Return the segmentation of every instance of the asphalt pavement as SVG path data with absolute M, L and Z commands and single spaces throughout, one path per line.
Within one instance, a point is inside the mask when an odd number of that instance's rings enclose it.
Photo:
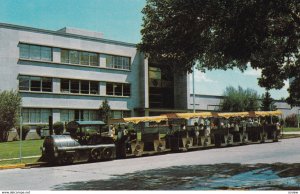
M 102 180 L 112 178 L 116 176 L 146 170 L 165 168 L 176 166 L 217 164 L 228 163 L 253 164 L 262 163 L 300 163 L 300 138 L 293 138 L 291 139 L 284 139 L 279 142 L 274 143 L 256 144 L 223 148 L 202 150 L 180 153 L 176 153 L 144 157 L 93 163 L 78 164 L 66 166 L 48 167 L 25 169 L 18 169 L 0 170 L 0 190 L 50 190 L 61 184 L 76 182 L 86 182 L 96 180 Z

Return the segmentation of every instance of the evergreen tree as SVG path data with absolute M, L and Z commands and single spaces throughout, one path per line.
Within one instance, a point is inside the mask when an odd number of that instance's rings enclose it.
M 270 95 L 269 91 L 266 91 L 264 95 L 263 96 L 261 107 L 261 110 L 264 111 L 271 111 L 276 109 L 276 106 L 274 104 L 274 99 L 270 97 L 272 96 Z
M 106 98 L 102 103 L 102 104 L 99 109 L 99 111 L 101 118 L 105 121 L 103 122 L 108 123 L 111 115 L 111 109 L 109 104 Z

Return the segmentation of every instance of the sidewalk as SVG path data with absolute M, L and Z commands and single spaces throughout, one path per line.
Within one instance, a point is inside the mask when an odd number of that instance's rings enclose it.
M 284 132 L 281 134 L 285 135 L 284 134 L 288 135 L 297 134 L 295 135 L 300 135 L 300 131 L 292 131 L 288 132 Z

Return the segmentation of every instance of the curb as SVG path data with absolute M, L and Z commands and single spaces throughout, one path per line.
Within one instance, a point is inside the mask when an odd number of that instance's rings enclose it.
M 3 165 L 1 166 L 0 164 L 0 170 L 12 169 L 21 168 L 25 168 L 23 169 L 30 168 L 39 167 L 44 165 L 48 163 L 42 162 L 38 162 L 36 163 L 27 163 L 17 164 L 7 165 Z
M 0 170 L 11 169 L 19 168 L 23 168 L 27 165 L 23 164 L 15 164 L 13 165 L 6 165 L 0 166 Z

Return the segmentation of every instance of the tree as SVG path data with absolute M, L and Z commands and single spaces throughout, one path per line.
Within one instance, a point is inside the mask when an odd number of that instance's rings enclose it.
M 224 99 L 223 100 L 220 104 L 220 110 L 223 111 L 235 112 L 246 111 L 254 111 L 258 110 L 259 106 L 259 101 L 260 97 L 255 90 L 249 89 L 249 88 L 245 90 L 241 87 L 239 86 L 236 90 L 234 87 L 230 86 L 231 87 L 226 87 L 226 88 L 223 94 L 224 95 Z
M 100 115 L 102 119 L 103 119 L 105 123 L 108 123 L 111 113 L 111 109 L 109 104 L 106 98 L 102 103 L 102 104 L 99 109 Z
M 275 103 L 273 98 L 271 98 L 271 96 L 269 92 L 267 90 L 263 96 L 262 102 L 261 105 L 261 110 L 264 111 L 271 111 L 276 109 L 277 108 L 275 104 L 273 103 Z
M 188 1 L 180 0 L 147 0 L 147 4 L 142 11 L 144 15 L 143 20 L 142 41 L 137 47 L 144 52 L 156 63 L 162 65 L 169 66 L 175 71 L 187 71 L 191 72 L 193 66 L 197 61 L 198 67 L 201 71 L 216 69 L 220 69 L 227 70 L 236 67 L 243 71 L 250 65 L 253 69 L 262 69 L 262 75 L 259 79 L 259 85 L 268 89 L 281 89 L 284 85 L 284 80 L 294 77 L 294 79 L 289 89 L 290 96 L 288 102 L 293 105 L 300 104 L 300 64 L 299 60 L 300 54 L 300 5 L 299 0 L 288 0 L 284 1 L 278 0 L 267 1 L 257 0 L 246 1 L 240 0 L 223 0 L 225 1 L 213 0 L 208 1 L 202 0 L 192 0 Z
M 9 130 L 10 130 L 17 124 L 19 112 L 21 104 L 21 98 L 19 94 L 15 91 L 2 91 L 4 92 L 0 92 L 0 142 L 5 142 L 8 140 L 8 136 Z

